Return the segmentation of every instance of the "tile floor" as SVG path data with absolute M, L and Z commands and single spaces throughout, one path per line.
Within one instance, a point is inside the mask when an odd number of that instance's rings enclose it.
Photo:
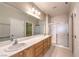
M 49 50 L 44 56 L 45 57 L 72 57 L 72 52 L 69 50 L 65 48 L 54 46 L 52 46 Z

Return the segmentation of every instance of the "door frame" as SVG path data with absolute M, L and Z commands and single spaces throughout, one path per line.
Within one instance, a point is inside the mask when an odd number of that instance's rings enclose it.
M 72 24 L 72 54 L 74 54 L 74 17 L 73 12 L 71 16 Z

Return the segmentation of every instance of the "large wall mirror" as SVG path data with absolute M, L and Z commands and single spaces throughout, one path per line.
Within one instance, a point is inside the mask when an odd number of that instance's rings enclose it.
M 36 18 L 25 13 L 24 12 L 13 7 L 12 6 L 5 3 L 0 3 L 0 42 L 10 40 L 10 39 L 12 35 L 14 39 L 19 38 L 30 36 L 35 35 L 43 34 L 44 31 L 43 30 L 44 27 L 43 26 L 44 22 L 43 24 L 43 21 L 36 19 Z

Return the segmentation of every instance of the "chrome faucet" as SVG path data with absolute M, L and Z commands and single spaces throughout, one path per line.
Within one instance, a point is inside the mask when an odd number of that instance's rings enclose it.
M 13 41 L 13 44 L 11 45 L 16 45 L 18 43 L 17 39 L 12 38 L 15 36 L 13 35 L 10 36 L 11 41 Z
M 14 39 L 14 41 L 13 45 L 19 44 L 18 43 L 17 39 Z

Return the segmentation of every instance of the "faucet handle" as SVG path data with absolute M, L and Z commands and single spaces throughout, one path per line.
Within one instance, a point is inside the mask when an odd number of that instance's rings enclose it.
M 14 37 L 13 33 L 11 36 Z
M 13 33 L 11 36 L 10 34 L 10 38 L 12 42 L 14 38 L 14 37 Z

